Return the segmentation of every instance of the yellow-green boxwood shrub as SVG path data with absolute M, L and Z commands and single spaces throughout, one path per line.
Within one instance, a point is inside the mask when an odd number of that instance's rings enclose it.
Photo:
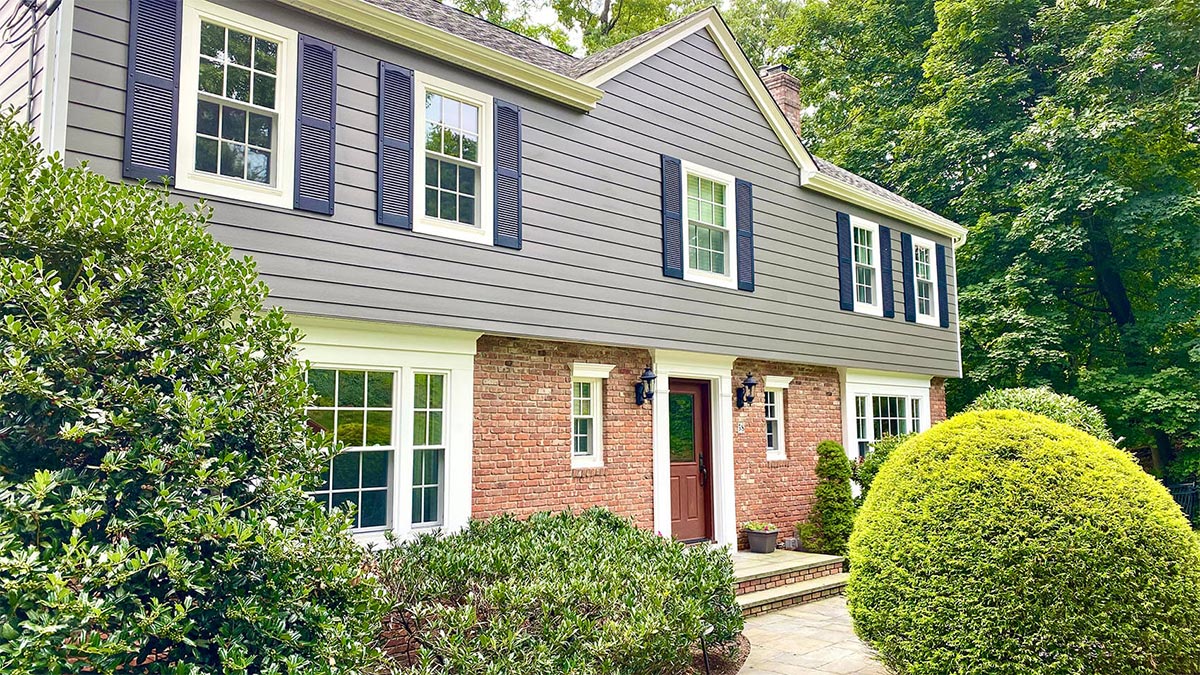
M 1200 672 L 1200 543 L 1163 487 L 1137 466 L 1128 454 L 1067 425 L 1018 411 L 988 411 L 962 414 L 902 443 L 883 466 L 857 519 L 850 546 L 849 605 L 857 633 L 876 648 L 887 663 L 906 675 L 992 675 L 1010 673 L 1049 675 L 1182 675 Z
M 628 520 L 596 507 L 580 513 L 540 513 L 524 521 L 508 515 L 473 522 L 462 532 L 447 536 L 425 535 L 380 554 L 380 570 L 397 614 L 409 625 L 421 648 L 414 673 L 451 673 L 455 675 L 600 674 L 655 674 L 680 672 L 692 663 L 691 651 L 709 628 L 708 644 L 728 644 L 742 631 L 742 617 L 733 592 L 733 566 L 728 552 L 721 548 L 691 547 L 633 526 Z
M 1115 444 L 1115 439 L 1102 412 L 1094 406 L 1090 405 L 1071 395 L 1057 393 L 1048 387 L 1020 388 L 992 389 L 982 394 L 966 408 L 966 411 L 999 410 L 1018 410 L 1041 415 L 1081 430 L 1106 442 Z

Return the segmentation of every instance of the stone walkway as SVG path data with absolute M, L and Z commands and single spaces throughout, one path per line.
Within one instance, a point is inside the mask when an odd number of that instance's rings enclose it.
M 752 646 L 749 657 L 739 675 L 889 675 L 889 671 L 874 659 L 872 651 L 854 635 L 843 595 L 807 604 L 788 608 L 746 619 L 745 634 Z

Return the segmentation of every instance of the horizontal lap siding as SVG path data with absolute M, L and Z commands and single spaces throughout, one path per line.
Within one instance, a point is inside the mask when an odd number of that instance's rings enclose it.
M 24 35 L 23 39 L 12 44 L 0 44 L 0 111 L 6 111 L 11 107 L 20 111 L 16 118 L 18 122 L 32 124 L 35 130 L 35 139 L 44 104 L 43 85 L 47 53 L 46 43 L 54 17 L 40 17 L 36 36 L 32 35 L 31 27 L 32 23 L 20 0 L 1 0 L 0 5 L 0 17 L 19 17 L 19 28 L 14 34 Z M 33 51 L 33 87 L 32 98 L 30 92 L 30 40 L 36 40 Z
M 496 333 L 619 345 L 683 349 L 807 363 L 954 375 L 958 370 L 955 332 L 839 311 L 833 213 L 840 209 L 870 215 L 799 187 L 798 171 L 706 34 L 696 34 L 609 82 L 599 109 L 585 115 L 278 5 L 254 5 L 258 15 L 339 45 L 335 216 L 328 217 L 213 198 L 212 233 L 241 254 L 254 256 L 276 302 L 294 312 L 473 329 Z M 376 62 L 381 59 L 452 80 L 524 106 L 524 245 L 521 251 L 476 245 L 382 227 L 375 224 Z M 665 152 L 754 182 L 756 213 L 756 292 L 746 294 L 662 277 L 659 154 Z M 127 3 L 80 0 L 76 15 L 68 143 L 69 155 L 112 177 L 120 175 L 127 29 Z M 897 230 L 893 266 L 899 276 L 899 230 L 921 232 L 884 218 L 875 218 Z

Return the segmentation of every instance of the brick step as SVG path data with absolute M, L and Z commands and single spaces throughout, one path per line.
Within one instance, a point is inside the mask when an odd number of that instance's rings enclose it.
M 778 551 L 771 554 L 752 554 L 738 553 L 735 559 L 735 593 L 742 595 L 796 583 L 840 574 L 845 566 L 843 557 L 785 551 Z
M 739 595 L 737 601 L 745 617 L 771 612 L 786 607 L 805 603 L 841 594 L 845 587 L 849 577 L 848 573 L 839 573 L 810 579 Z

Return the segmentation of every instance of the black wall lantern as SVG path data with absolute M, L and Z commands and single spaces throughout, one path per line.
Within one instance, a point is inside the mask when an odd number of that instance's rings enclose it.
M 746 377 L 742 382 L 742 386 L 737 389 L 737 407 L 740 408 L 752 404 L 754 399 L 754 390 L 758 383 L 757 379 L 749 372 Z
M 647 366 L 640 377 L 640 381 L 635 386 L 635 402 L 639 406 L 648 401 L 652 401 L 654 396 L 653 383 L 657 376 L 653 371 L 650 366 Z

